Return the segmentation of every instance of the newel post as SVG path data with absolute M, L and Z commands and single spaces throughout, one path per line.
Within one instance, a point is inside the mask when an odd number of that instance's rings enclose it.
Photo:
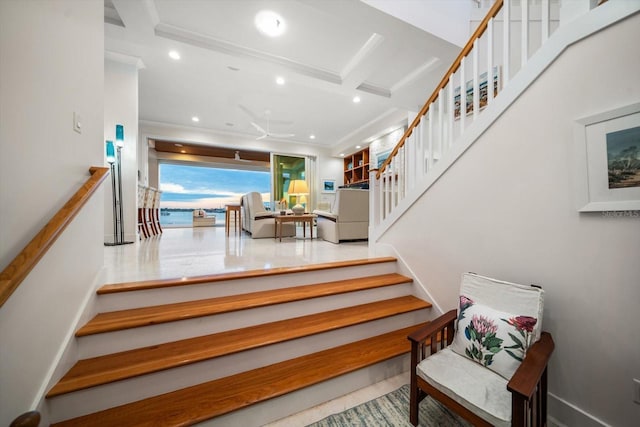
M 381 222 L 381 208 L 380 179 L 375 178 L 379 169 L 370 169 L 369 172 L 369 221 L 369 240 L 372 241 L 372 232 Z

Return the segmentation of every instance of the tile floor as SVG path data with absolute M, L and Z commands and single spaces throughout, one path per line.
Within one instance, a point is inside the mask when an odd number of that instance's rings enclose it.
M 370 257 L 367 242 L 349 242 L 334 244 L 317 239 L 287 238 L 279 242 L 274 239 L 252 239 L 247 234 L 226 236 L 224 226 L 191 228 L 165 228 L 162 234 L 133 244 L 114 247 L 105 247 L 105 283 L 113 283 L 140 280 L 198 276 L 226 272 L 269 268 Z M 409 382 L 408 373 L 395 377 L 267 425 L 271 427 L 298 427 L 307 425 L 328 416 L 385 394 Z M 303 236 L 300 228 L 297 236 Z
M 335 244 L 318 239 L 303 239 L 300 226 L 297 238 L 283 238 L 281 242 L 271 238 L 253 239 L 245 233 L 241 235 L 235 234 L 226 237 L 224 227 L 211 227 L 183 228 L 165 228 L 162 234 L 133 244 L 113 247 L 105 247 L 105 271 L 107 283 L 165 278 L 188 277 L 209 274 L 326 262 L 349 259 L 365 258 L 369 256 L 368 242 L 349 242 Z

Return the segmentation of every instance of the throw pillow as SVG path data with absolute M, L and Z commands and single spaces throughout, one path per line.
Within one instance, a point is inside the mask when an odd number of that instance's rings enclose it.
M 528 349 L 532 343 L 534 326 L 537 322 L 536 318 L 498 311 L 475 302 L 461 294 L 456 333 L 451 348 L 455 352 L 472 360 L 492 370 L 506 379 L 509 380 L 524 358 Z

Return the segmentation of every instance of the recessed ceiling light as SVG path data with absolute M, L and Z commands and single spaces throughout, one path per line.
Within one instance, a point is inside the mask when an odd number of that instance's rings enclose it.
M 313 134 L 312 134 L 308 137 L 313 140 L 314 139 L 317 137 Z
M 177 51 L 173 50 L 169 52 L 170 59 L 171 58 L 175 60 L 179 60 L 181 57 L 179 53 Z
M 344 157 L 345 155 L 346 154 L 342 153 L 341 152 L 340 157 Z
M 186 150 L 181 150 L 180 152 L 184 154 L 185 152 L 186 154 Z
M 276 83 L 279 85 L 284 85 L 285 83 L 285 79 L 282 77 L 277 77 L 276 79 Z
M 358 145 L 354 147 L 357 149 L 360 149 L 361 147 L 362 146 Z
M 173 144 L 177 147 L 181 147 L 184 145 L 177 143 Z
M 355 103 L 359 103 L 361 100 L 359 96 L 354 96 L 353 101 Z
M 264 10 L 258 13 L 255 18 L 255 24 L 259 31 L 264 34 L 270 37 L 275 37 L 279 36 L 284 33 L 286 27 L 285 22 L 278 14 L 272 11 Z
M 194 116 L 190 119 L 194 122 L 198 122 L 200 121 L 199 117 L 195 116 Z

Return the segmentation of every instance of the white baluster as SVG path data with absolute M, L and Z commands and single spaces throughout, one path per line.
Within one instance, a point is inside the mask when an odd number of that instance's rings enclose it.
M 443 106 L 444 102 L 443 97 L 444 97 L 444 93 L 443 89 L 440 89 L 438 97 L 438 145 L 439 153 L 442 154 L 443 150 L 443 142 L 444 138 L 443 131 L 444 126 L 443 123 Z
M 479 66 L 478 62 L 479 50 L 479 43 L 477 38 L 473 45 L 473 55 L 472 59 L 473 63 L 473 115 L 474 121 L 477 119 L 479 112 L 479 101 L 480 97 L 479 90 Z
M 494 33 L 494 28 L 493 26 L 494 18 L 491 18 L 488 22 L 486 31 L 487 35 L 487 65 L 488 69 L 487 76 L 487 104 L 491 103 L 494 98 L 494 92 L 493 69 L 493 55 Z
M 394 200 L 395 200 L 396 188 L 395 176 L 397 172 L 397 155 L 393 160 L 391 164 L 392 166 L 390 170 L 390 192 L 389 215 L 395 207 Z
M 428 114 L 428 167 L 427 172 L 430 172 L 433 166 L 434 162 L 434 154 L 433 150 L 434 146 L 433 141 L 433 116 L 432 111 L 434 103 L 432 103 L 429 109 Z
M 407 169 L 406 166 L 406 145 L 400 148 L 400 154 L 399 172 L 398 183 L 398 193 L 400 199 L 400 197 L 404 198 L 405 190 Z
M 509 81 L 510 55 L 510 28 L 511 24 L 510 9 L 510 0 L 505 0 L 502 10 L 503 14 L 503 89 Z
M 421 120 L 419 125 L 420 145 L 419 158 L 418 156 L 417 162 L 419 162 L 419 179 L 423 178 L 426 172 L 427 166 L 426 168 L 427 156 L 427 149 L 425 128 L 426 116 L 423 116 Z
M 521 38 L 521 67 L 524 67 L 528 60 L 528 56 L 529 48 L 528 49 L 529 41 L 529 27 L 528 0 L 521 0 L 521 9 L 522 13 L 521 20 L 522 33 Z
M 452 145 L 453 141 L 454 109 L 454 105 L 453 74 L 451 74 L 447 85 L 448 91 L 448 97 L 447 95 L 448 103 L 448 123 L 447 130 L 448 128 L 447 137 L 447 146 L 449 149 Z
M 369 220 L 370 224 L 369 231 L 373 227 L 375 228 L 380 224 L 381 220 L 380 214 L 381 196 L 380 188 L 381 184 L 381 179 L 376 179 L 376 171 L 369 171 L 369 181 L 371 186 L 370 188 L 371 196 L 369 200 Z
M 550 17 L 549 0 L 542 0 L 541 9 L 541 23 L 542 27 L 541 31 L 542 45 L 548 39 L 550 32 Z
M 466 112 L 466 90 L 465 71 L 465 67 L 466 57 L 461 58 L 460 71 L 460 136 L 462 136 L 464 132 L 465 128 Z

